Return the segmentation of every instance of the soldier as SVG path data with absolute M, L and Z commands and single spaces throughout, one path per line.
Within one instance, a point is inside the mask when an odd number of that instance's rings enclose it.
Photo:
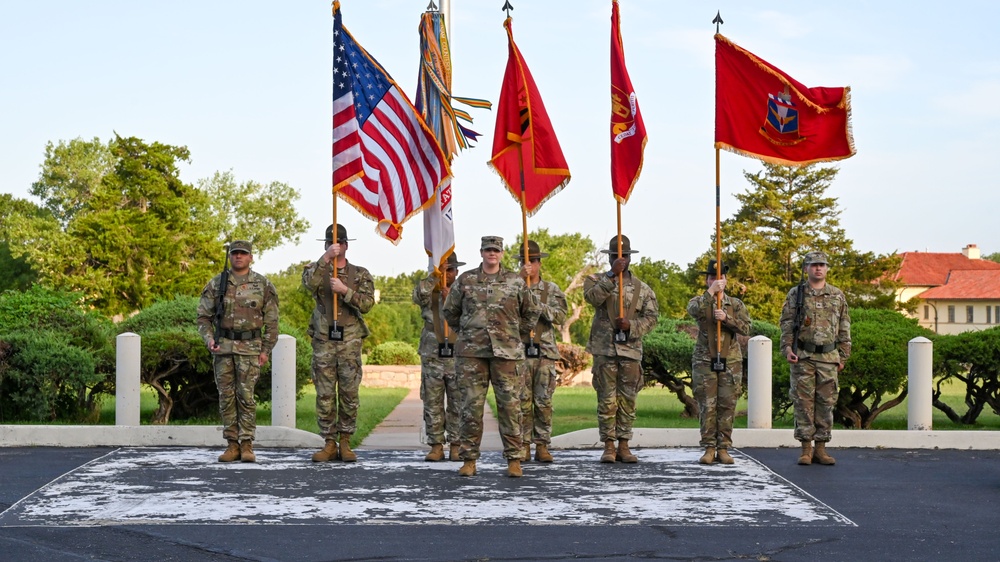
M 357 462 L 357 455 L 350 449 L 350 437 L 355 432 L 359 399 L 358 394 L 362 376 L 362 341 L 370 334 L 363 317 L 374 305 L 374 281 L 368 270 L 348 262 L 346 255 L 349 240 L 345 226 L 337 224 L 337 242 L 333 241 L 333 224 L 326 230 L 324 254 L 315 262 L 306 267 L 302 276 L 302 283 L 313 296 L 316 303 L 308 331 L 313 345 L 312 374 L 316 392 L 316 409 L 320 434 L 325 440 L 325 447 L 312 456 L 313 462 L 324 462 L 337 459 L 347 462 Z M 333 276 L 334 261 L 337 268 L 337 277 Z
M 628 271 L 631 253 L 639 253 L 630 249 L 630 242 L 627 236 L 621 236 L 622 257 L 618 258 L 618 237 L 612 237 L 607 252 L 611 268 L 608 272 L 588 276 L 584 283 L 584 299 L 595 308 L 587 350 L 593 355 L 592 382 L 598 396 L 597 410 L 600 436 L 604 444 L 601 463 L 613 463 L 617 460 L 627 463 L 635 463 L 639 459 L 629 450 L 628 442 L 632 437 L 636 397 L 644 383 L 641 367 L 642 349 L 642 337 L 654 329 L 658 321 L 658 303 L 651 288 Z M 620 309 L 618 276 L 623 274 L 624 304 Z
M 464 462 L 459 472 L 461 476 L 475 476 L 483 431 L 483 411 L 488 387 L 492 382 L 497 405 L 499 428 L 504 448 L 503 455 L 508 461 L 507 475 L 511 477 L 522 477 L 520 462 L 522 457 L 520 392 L 522 385 L 517 366 L 526 357 L 521 335 L 531 329 L 538 321 L 539 311 L 532 294 L 520 276 L 502 267 L 503 241 L 500 236 L 483 236 L 481 244 L 482 265 L 460 275 L 448 295 L 443 313 L 448 323 L 459 334 L 455 345 L 456 369 L 461 395 L 461 457 Z
M 453 252 L 447 258 L 443 286 L 436 270 L 413 289 L 412 301 L 421 307 L 421 313 L 424 323 L 418 351 L 421 357 L 421 379 L 420 396 L 423 403 L 423 416 L 427 440 L 432 450 L 425 456 L 425 461 L 431 462 L 444 460 L 443 444 L 450 443 L 448 459 L 458 462 L 460 438 L 459 390 L 455 370 L 454 347 L 456 333 L 448 328 L 441 311 L 450 289 L 458 275 L 458 267 L 464 265 Z
M 539 304 L 540 317 L 534 329 L 524 339 L 526 358 L 520 365 L 524 387 L 521 396 L 522 426 L 522 439 L 525 460 L 530 460 L 530 446 L 533 441 L 536 446 L 536 460 L 540 462 L 552 462 L 553 458 L 548 448 L 551 441 L 552 421 L 552 398 L 556 385 L 556 362 L 561 358 L 556 342 L 554 325 L 564 323 L 568 307 L 565 295 L 555 283 L 541 279 L 540 259 L 549 256 L 541 251 L 536 241 L 528 240 L 528 263 L 524 263 L 523 251 L 519 256 L 522 262 L 521 277 L 525 279 Z
M 736 404 L 742 392 L 742 353 L 736 335 L 749 336 L 751 321 L 744 303 L 740 300 L 726 294 L 728 265 L 722 264 L 722 277 L 717 277 L 717 260 L 710 260 L 705 272 L 707 291 L 689 301 L 686 312 L 698 322 L 699 333 L 692 357 L 692 384 L 695 397 L 699 405 L 701 444 L 705 449 L 705 453 L 698 461 L 702 464 L 712 464 L 717 461 L 723 464 L 735 463 L 727 450 L 732 444 L 732 433 Z M 721 345 L 718 339 L 718 324 L 721 320 Z M 717 298 L 721 294 L 721 307 L 717 309 Z
M 826 452 L 826 443 L 830 441 L 834 409 L 839 393 L 838 376 L 851 352 L 850 316 L 845 296 L 841 290 L 826 283 L 828 260 L 824 252 L 814 251 L 806 254 L 803 265 L 808 279 L 789 291 L 780 316 L 781 337 L 780 346 L 787 360 L 791 364 L 790 397 L 794 404 L 795 426 L 794 436 L 802 446 L 798 464 L 809 465 L 814 460 L 824 465 L 835 465 L 835 459 Z
M 223 427 L 223 435 L 229 446 L 218 458 L 219 462 L 255 462 L 256 458 L 253 449 L 256 425 L 256 407 L 254 392 L 261 366 L 265 364 L 278 339 L 278 298 L 275 287 L 266 277 L 249 269 L 253 259 L 251 242 L 240 240 L 231 242 L 229 248 L 231 269 L 212 278 L 202 292 L 197 311 L 197 322 L 199 333 L 212 355 L 215 378 L 218 389 L 220 411 Z

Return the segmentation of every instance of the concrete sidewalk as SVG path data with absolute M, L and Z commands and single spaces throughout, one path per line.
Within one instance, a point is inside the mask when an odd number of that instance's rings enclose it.
M 423 406 L 418 387 L 411 390 L 400 403 L 363 441 L 360 448 L 369 449 L 420 450 L 430 448 L 427 444 L 423 426 Z M 495 416 L 487 403 L 484 410 L 482 451 L 502 451 L 503 449 Z

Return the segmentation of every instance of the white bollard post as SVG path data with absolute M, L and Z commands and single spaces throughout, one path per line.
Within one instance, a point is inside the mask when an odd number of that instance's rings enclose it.
M 925 337 L 916 337 L 908 342 L 908 429 L 918 431 L 928 431 L 932 429 L 933 343 Z
M 275 347 L 272 352 L 272 425 L 291 428 L 296 428 L 296 341 L 293 336 L 281 334 Z
M 750 339 L 748 345 L 748 372 L 747 377 L 748 399 L 748 428 L 755 429 L 770 429 L 772 425 L 772 341 L 765 336 L 758 335 Z
M 129 332 L 117 335 L 116 340 L 116 386 L 115 395 L 116 399 L 115 412 L 116 426 L 140 426 L 140 394 L 141 378 L 140 374 L 141 344 L 141 335 Z

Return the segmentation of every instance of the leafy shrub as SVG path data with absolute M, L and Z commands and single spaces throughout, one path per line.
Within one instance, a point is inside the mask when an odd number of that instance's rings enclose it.
M 415 348 L 411 345 L 405 342 L 397 341 L 390 341 L 377 345 L 368 355 L 368 364 L 377 365 L 413 365 L 420 364 L 420 358 Z
M 994 413 L 1000 414 L 1000 326 L 986 330 L 969 332 L 952 335 L 942 335 L 934 337 L 934 366 L 936 385 L 933 395 L 933 405 L 945 413 L 953 423 L 969 425 L 975 424 L 978 417 L 988 405 Z M 941 385 L 950 378 L 955 378 L 963 382 L 966 388 L 965 403 L 968 407 L 966 411 L 960 414 L 941 400 Z
M 697 333 L 697 326 L 691 321 L 673 319 L 661 315 L 656 328 L 643 338 L 643 352 L 642 365 L 644 374 L 658 382 L 675 394 L 684 406 L 682 417 L 698 417 L 698 408 L 695 399 L 687 393 L 691 386 L 691 360 L 695 345 L 695 340 L 691 333 Z

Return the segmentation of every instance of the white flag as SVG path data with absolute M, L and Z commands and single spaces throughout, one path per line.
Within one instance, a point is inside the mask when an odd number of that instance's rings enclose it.
M 429 271 L 437 271 L 443 276 L 446 260 L 454 251 L 454 231 L 452 205 L 452 194 L 451 179 L 447 178 L 441 185 L 435 195 L 433 202 L 423 211 L 424 225 L 424 239 L 425 249 L 429 258 Z

